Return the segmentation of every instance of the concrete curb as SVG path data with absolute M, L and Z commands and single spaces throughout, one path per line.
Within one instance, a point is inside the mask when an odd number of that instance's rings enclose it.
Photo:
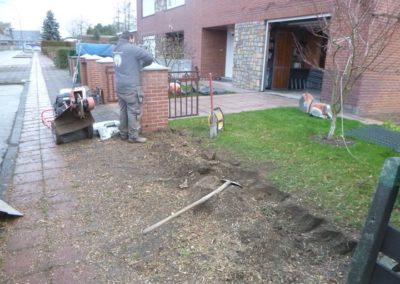
M 10 136 L 9 141 L 8 139 L 9 145 L 3 159 L 1 164 L 0 175 L 0 199 L 3 199 L 5 191 L 6 191 L 12 179 L 16 158 L 18 150 L 19 141 L 22 129 L 25 112 L 25 106 L 28 92 L 29 88 L 29 81 L 25 81 L 24 85 L 15 119 L 13 125 L 13 129 Z

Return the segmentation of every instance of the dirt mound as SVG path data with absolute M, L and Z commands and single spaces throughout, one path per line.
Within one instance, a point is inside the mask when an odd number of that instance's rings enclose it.
M 221 282 L 304 283 L 342 283 L 350 253 L 355 243 L 321 217 L 316 217 L 298 203 L 289 195 L 281 192 L 267 181 L 263 173 L 271 166 L 252 165 L 236 159 L 227 153 L 202 149 L 201 140 L 191 138 L 180 131 L 161 131 L 151 135 L 149 144 L 131 144 L 115 139 L 102 142 L 94 140 L 68 144 L 61 148 L 65 159 L 69 164 L 70 172 L 65 174 L 73 181 L 72 190 L 79 204 L 80 212 L 75 214 L 76 224 L 83 232 L 80 241 L 82 253 L 86 253 L 86 264 L 94 265 L 102 270 L 107 279 L 124 282 L 204 282 L 208 283 Z M 231 186 L 199 207 L 185 213 L 146 235 L 142 235 L 142 230 L 197 200 L 220 186 L 223 178 L 240 182 L 244 188 Z M 66 239 L 61 235 L 60 242 Z

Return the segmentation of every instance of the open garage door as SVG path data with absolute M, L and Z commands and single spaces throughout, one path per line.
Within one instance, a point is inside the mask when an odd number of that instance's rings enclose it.
M 319 19 L 323 16 L 310 16 L 310 17 L 286 19 L 267 21 L 267 30 L 265 64 L 263 82 L 264 89 L 287 90 L 310 90 L 319 92 L 322 87 L 323 73 L 322 69 L 325 67 L 326 53 L 322 46 L 324 46 L 323 37 L 319 37 L 315 32 L 320 26 Z M 299 44 L 311 51 L 310 56 L 307 60 L 303 60 L 302 56 L 297 48 Z M 329 15 L 324 15 L 324 17 L 329 17 Z

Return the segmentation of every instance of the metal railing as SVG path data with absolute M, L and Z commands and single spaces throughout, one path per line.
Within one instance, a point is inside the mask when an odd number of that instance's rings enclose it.
M 168 77 L 169 81 L 169 118 L 177 118 L 182 117 L 197 116 L 199 113 L 199 84 L 200 78 L 198 69 L 193 71 L 182 71 L 170 72 Z

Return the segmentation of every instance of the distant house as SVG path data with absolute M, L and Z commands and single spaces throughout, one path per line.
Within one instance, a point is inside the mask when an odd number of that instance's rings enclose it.
M 6 35 L 0 34 L 0 49 L 8 48 L 13 45 L 13 40 L 10 36 Z
M 184 56 L 191 59 L 193 67 L 197 66 L 203 77 L 210 73 L 215 77 L 230 79 L 234 86 L 252 90 L 263 91 L 267 89 L 278 90 L 305 90 L 310 87 L 314 93 L 321 94 L 322 99 L 329 102 L 330 91 L 331 87 L 327 76 L 320 70 L 328 68 L 331 61 L 329 55 L 321 46 L 322 39 L 309 31 L 317 29 L 320 19 L 334 20 L 333 8 L 330 1 L 315 1 L 308 0 L 300 1 L 272 0 L 243 1 L 223 0 L 206 1 L 200 0 L 137 0 L 137 30 L 144 44 L 156 54 L 157 37 L 162 36 L 173 41 L 179 41 L 185 49 Z M 389 75 L 377 73 L 364 74 L 353 91 L 353 97 L 345 102 L 345 108 L 359 115 L 400 113 L 400 71 Z M 307 46 L 311 51 L 309 61 L 316 63 L 313 67 L 299 58 L 293 34 L 301 45 Z M 400 40 L 397 40 L 389 50 L 400 50 Z M 393 67 L 399 65 L 392 62 L 387 62 Z M 400 39 L 400 31 L 393 38 Z M 393 59 L 400 61 L 400 52 L 397 58 Z M 321 6 L 316 10 L 316 2 Z
M 13 43 L 16 47 L 21 49 L 23 47 L 31 47 L 40 46 L 41 42 L 41 35 L 40 31 L 34 31 L 16 30 L 12 30 L 11 35 L 13 42 Z
M 94 35 L 82 35 L 80 40 L 83 42 L 92 43 L 97 43 L 108 44 L 113 43 L 117 41 L 117 37 L 116 36 L 104 35 L 100 35 L 99 39 L 95 39 Z

